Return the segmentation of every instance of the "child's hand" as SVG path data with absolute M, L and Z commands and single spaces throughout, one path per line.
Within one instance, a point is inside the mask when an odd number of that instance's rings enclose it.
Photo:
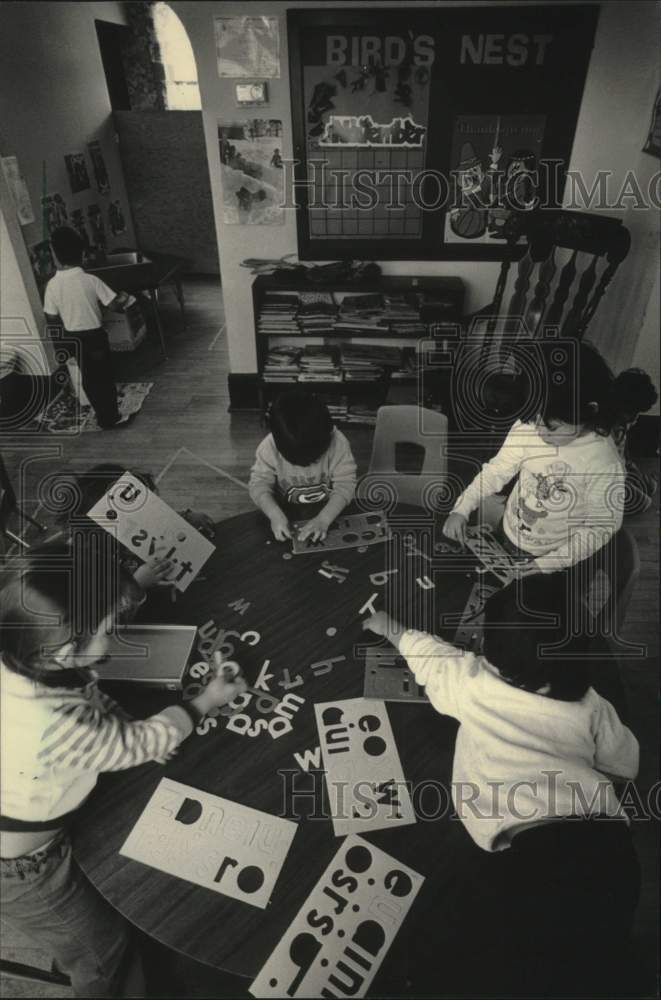
M 191 700 L 194 707 L 203 714 L 207 714 L 212 708 L 221 707 L 232 702 L 247 689 L 247 681 L 240 675 L 230 679 L 221 673 L 211 680 L 197 697 Z
M 276 540 L 281 541 L 292 538 L 292 532 L 287 517 L 280 509 L 272 514 L 269 518 L 273 534 Z
M 143 589 L 147 590 L 167 582 L 167 578 L 174 566 L 173 562 L 158 553 L 163 552 L 165 548 L 160 548 L 156 553 L 152 559 L 141 566 L 134 572 L 134 579 Z
M 329 524 L 326 518 L 320 513 L 299 529 L 298 537 L 302 541 L 312 537 L 312 541 L 316 541 L 325 539 L 327 535 Z
M 404 629 L 400 623 L 384 611 L 379 611 L 374 614 L 363 622 L 362 626 L 363 630 L 369 630 L 379 635 L 392 639 L 403 633 Z
M 213 520 L 204 513 L 188 509 L 182 512 L 182 515 L 189 524 L 210 539 L 213 539 L 215 535 L 215 526 Z
M 466 530 L 468 522 L 467 518 L 463 515 L 453 511 L 447 518 L 443 527 L 443 534 L 450 539 L 464 545 L 466 544 Z

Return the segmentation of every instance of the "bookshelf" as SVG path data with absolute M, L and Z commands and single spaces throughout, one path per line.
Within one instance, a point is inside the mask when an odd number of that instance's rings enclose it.
M 392 386 L 416 384 L 420 374 L 416 346 L 421 339 L 442 339 L 443 331 L 456 330 L 463 314 L 465 287 L 461 278 L 383 276 L 367 281 L 338 283 L 319 287 L 299 275 L 292 277 L 285 272 L 280 275 L 259 275 L 252 285 L 260 407 L 264 412 L 276 394 L 294 386 L 304 387 L 323 396 L 337 423 L 372 423 L 377 407 L 387 402 Z

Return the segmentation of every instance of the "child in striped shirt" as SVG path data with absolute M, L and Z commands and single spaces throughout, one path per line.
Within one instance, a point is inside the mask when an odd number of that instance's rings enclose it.
M 233 700 L 246 686 L 240 677 L 230 683 L 217 676 L 189 703 L 170 705 L 147 720 L 134 720 L 98 687 L 94 665 L 106 655 L 110 632 L 132 601 L 135 584 L 115 560 L 108 560 L 92 535 L 83 545 L 51 544 L 33 552 L 0 592 L 2 715 L 0 827 L 3 920 L 37 941 L 70 977 L 77 997 L 144 995 L 140 962 L 130 949 L 127 929 L 118 914 L 98 895 L 74 863 L 67 830 L 95 786 L 100 772 L 122 770 L 151 761 L 166 762 L 204 714 Z

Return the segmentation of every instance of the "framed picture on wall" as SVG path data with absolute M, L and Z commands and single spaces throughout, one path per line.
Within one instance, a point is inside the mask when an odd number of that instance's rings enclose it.
M 514 216 L 542 204 L 559 207 L 598 16 L 597 5 L 511 7 L 492 5 L 478 8 L 326 9 L 288 11 L 288 22 L 299 256 L 303 259 L 499 259 L 512 252 L 507 241 Z

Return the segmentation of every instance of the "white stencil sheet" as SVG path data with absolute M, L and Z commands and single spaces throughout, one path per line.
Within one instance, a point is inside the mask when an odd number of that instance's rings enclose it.
M 357 836 L 346 838 L 289 928 L 250 987 L 251 994 L 256 998 L 285 997 L 363 997 L 370 985 L 424 881 L 422 876 Z
M 505 585 L 510 582 L 517 567 L 528 560 L 525 556 L 519 558 L 507 552 L 494 536 L 491 528 L 487 525 L 481 525 L 468 528 L 466 534 L 466 545 L 480 561 L 485 569 L 490 572 Z
M 358 698 L 314 705 L 334 831 L 337 836 L 407 825 L 415 822 L 415 816 L 385 704 Z
M 163 777 L 120 851 L 122 855 L 192 883 L 263 909 L 267 905 L 297 829 L 296 823 L 245 806 Z
M 298 532 L 306 523 L 305 521 L 293 522 L 294 536 L 292 542 L 292 554 L 301 554 L 309 552 L 321 552 L 365 546 L 389 540 L 391 533 L 385 514 L 381 511 L 372 513 L 352 515 L 341 517 L 330 525 L 326 538 L 322 541 L 313 542 L 309 539 L 302 541 L 298 538 Z
M 181 592 L 185 591 L 216 547 L 180 515 L 127 471 L 88 512 L 88 516 L 103 528 L 115 536 L 122 544 L 144 562 L 159 551 L 173 562 L 174 566 L 167 579 Z

